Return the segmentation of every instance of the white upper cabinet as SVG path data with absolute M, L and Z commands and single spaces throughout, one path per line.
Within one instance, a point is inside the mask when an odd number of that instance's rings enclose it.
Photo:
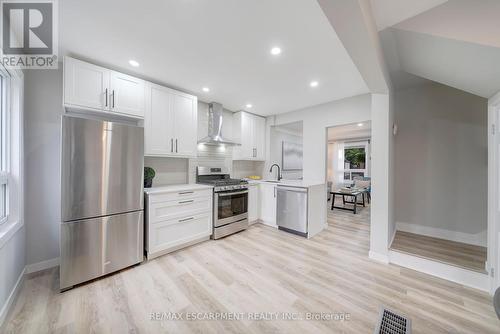
M 145 109 L 145 81 L 137 78 L 114 71 L 110 71 L 110 110 L 117 113 L 121 113 L 143 118 Z
M 174 135 L 173 128 L 173 113 L 171 112 L 172 96 L 170 89 L 160 86 L 152 84 L 148 84 L 146 90 L 146 110 L 144 123 L 145 131 L 145 155 L 152 155 L 160 156 L 173 154 L 174 145 L 173 141 Z
M 195 157 L 197 153 L 197 97 L 154 84 L 147 84 L 146 89 L 146 110 L 144 122 L 145 132 L 145 155 L 150 156 L 191 157 Z
M 136 118 L 143 118 L 145 109 L 145 82 L 140 79 L 65 56 L 64 67 L 64 106 L 71 108 L 89 110 L 104 112 L 110 112 Z
M 175 149 L 175 154 L 182 156 L 196 156 L 197 152 L 197 129 L 198 125 L 197 120 L 197 98 L 193 96 L 173 91 L 172 95 L 172 109 L 174 121 Z
M 245 112 L 236 112 L 233 118 L 233 124 L 235 141 L 241 144 L 241 146 L 236 146 L 233 150 L 233 160 L 250 160 L 265 161 L 265 118 Z
M 64 104 L 69 106 L 89 108 L 99 110 L 106 110 L 109 106 L 109 71 L 104 68 L 68 57 L 66 57 L 64 64 Z
M 255 156 L 256 160 L 263 161 L 266 159 L 265 152 L 265 142 L 266 126 L 265 122 L 266 122 L 265 118 L 261 117 L 255 116 L 254 126 L 253 129 L 255 141 Z

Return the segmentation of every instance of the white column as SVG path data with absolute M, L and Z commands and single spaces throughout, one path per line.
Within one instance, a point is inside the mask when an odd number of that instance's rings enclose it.
M 393 118 L 391 113 L 390 96 L 387 94 L 372 94 L 372 166 L 371 174 L 372 182 L 372 187 L 370 249 L 369 256 L 373 259 L 384 262 L 388 262 L 388 248 L 395 230 L 392 212 L 393 208 L 392 191 L 392 177 L 393 173 L 392 154 L 392 145 L 393 137 L 392 130 Z

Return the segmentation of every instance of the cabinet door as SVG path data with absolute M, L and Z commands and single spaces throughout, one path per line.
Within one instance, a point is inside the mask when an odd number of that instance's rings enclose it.
M 64 104 L 69 105 L 100 110 L 105 110 L 109 109 L 109 83 L 110 71 L 104 68 L 71 58 L 66 57 L 64 64 Z
M 156 156 L 174 155 L 174 135 L 173 130 L 174 124 L 174 120 L 171 106 L 172 102 L 172 97 L 171 90 L 160 86 L 151 84 L 147 86 L 146 110 L 144 123 L 145 141 L 145 155 Z
M 177 155 L 184 156 L 196 156 L 197 152 L 197 126 L 198 128 L 197 119 L 197 98 L 190 95 L 174 92 L 172 98 L 172 107 L 174 122 L 174 151 Z
M 207 212 L 207 213 L 189 216 L 182 218 L 178 218 L 149 225 L 148 258 L 154 257 L 154 253 L 159 252 L 164 252 L 180 246 L 188 244 L 188 243 L 201 238 L 210 236 L 212 233 L 212 226 L 211 213 Z
M 111 91 L 110 96 L 110 105 L 113 112 L 125 114 L 142 118 L 144 117 L 145 105 L 145 82 L 140 79 L 114 71 L 111 71 L 110 80 L 110 87 Z
M 254 120 L 253 115 L 246 113 L 242 113 L 241 122 L 241 136 L 242 134 L 241 143 L 241 155 L 243 159 L 250 160 L 254 158 L 255 154 L 254 145 L 253 146 L 254 138 Z
M 261 219 L 265 225 L 276 226 L 276 185 L 270 184 L 259 184 L 260 192 L 261 214 Z
M 254 185 L 249 185 L 248 208 L 248 220 L 249 222 L 253 222 L 259 219 L 260 215 L 260 196 L 259 185 L 257 184 L 252 184 Z
M 254 123 L 254 133 L 255 159 L 257 160 L 264 161 L 265 159 L 265 137 L 266 133 L 265 118 L 257 116 L 255 116 Z

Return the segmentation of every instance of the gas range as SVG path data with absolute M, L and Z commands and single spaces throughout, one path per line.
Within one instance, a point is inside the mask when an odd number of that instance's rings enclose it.
M 218 192 L 238 190 L 244 190 L 248 188 L 248 183 L 246 180 L 238 179 L 232 179 L 225 168 L 219 167 L 197 167 L 197 183 L 205 184 L 214 186 L 214 192 Z
M 196 173 L 196 179 L 197 183 L 206 184 L 214 186 L 213 207 L 213 230 L 212 239 L 218 239 L 245 229 L 248 227 L 248 181 L 237 179 L 232 179 L 229 174 L 227 169 L 220 167 L 202 167 L 198 166 Z
M 214 187 L 214 192 L 218 192 L 234 190 L 247 189 L 248 185 L 248 182 L 243 180 L 235 179 L 229 179 L 227 180 L 215 181 L 199 182 L 197 183 L 202 183 L 215 186 Z

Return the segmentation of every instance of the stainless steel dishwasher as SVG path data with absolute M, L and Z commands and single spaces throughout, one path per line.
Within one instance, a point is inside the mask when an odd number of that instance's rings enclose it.
M 277 186 L 277 224 L 279 229 L 302 236 L 307 237 L 308 228 L 307 224 L 308 220 L 308 193 L 306 188 L 283 186 Z

